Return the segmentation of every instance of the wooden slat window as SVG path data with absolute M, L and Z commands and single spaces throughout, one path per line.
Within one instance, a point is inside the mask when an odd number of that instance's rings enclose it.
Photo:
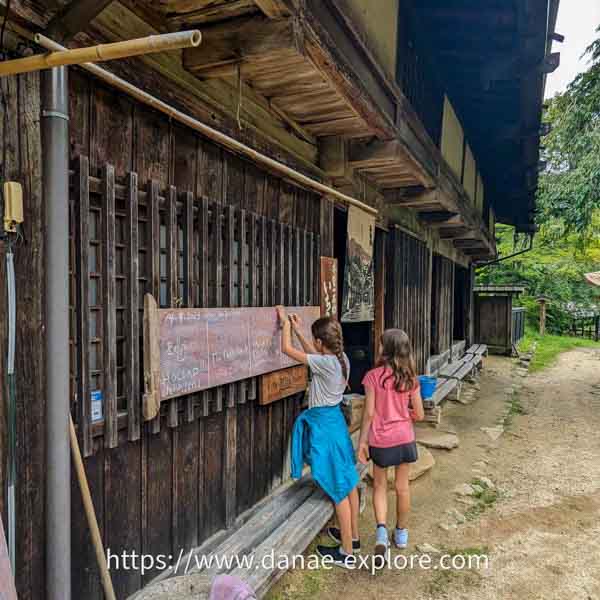
M 72 408 L 85 456 L 94 451 L 93 436 L 104 436 L 104 447 L 114 447 L 122 440 L 139 440 L 142 431 L 141 398 L 143 390 L 142 351 L 143 295 L 152 292 L 162 306 L 268 306 L 277 303 L 309 305 L 317 298 L 319 237 L 313 233 L 254 213 L 241 207 L 217 203 L 189 192 L 180 192 L 173 186 L 162 189 L 157 181 L 140 182 L 134 171 L 117 180 L 112 165 L 103 166 L 100 177 L 91 177 L 88 159 L 82 156 L 76 162 L 71 195 L 70 283 L 72 368 L 71 379 Z M 160 412 L 170 428 L 257 399 L 258 387 L 256 378 L 164 402 Z M 102 418 L 94 422 L 92 398 L 100 394 L 102 399 Z M 292 414 L 277 408 L 273 410 L 273 428 Z M 161 417 L 152 420 L 150 431 L 157 434 L 161 428 Z

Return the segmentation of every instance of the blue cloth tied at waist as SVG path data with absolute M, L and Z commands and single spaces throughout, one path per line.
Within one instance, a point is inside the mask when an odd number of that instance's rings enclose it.
M 332 407 L 314 407 L 303 412 L 294 423 L 291 448 L 291 476 L 295 479 L 301 478 L 304 463 L 311 467 L 313 479 L 336 504 L 345 498 L 357 486 L 359 479 L 353 446 L 340 405 Z

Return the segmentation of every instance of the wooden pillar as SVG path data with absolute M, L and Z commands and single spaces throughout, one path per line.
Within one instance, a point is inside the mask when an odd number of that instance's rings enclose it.
M 540 306 L 539 319 L 539 332 L 541 336 L 545 335 L 546 313 L 546 305 L 548 299 L 544 297 L 541 297 L 536 300 Z

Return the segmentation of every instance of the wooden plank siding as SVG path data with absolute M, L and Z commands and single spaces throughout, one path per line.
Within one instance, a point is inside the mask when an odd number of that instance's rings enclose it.
M 401 328 L 407 332 L 413 345 L 418 371 L 423 374 L 429 355 L 429 338 L 430 334 L 429 311 L 431 291 L 430 270 L 430 253 L 426 243 L 398 229 L 393 229 L 387 236 L 386 277 L 385 312 L 385 328 Z
M 454 263 L 446 258 L 434 253 L 432 267 L 432 283 L 431 336 L 431 354 L 436 355 L 441 354 L 450 349 L 453 341 L 454 318 Z
M 289 477 L 286 454 L 292 425 L 301 408 L 298 395 L 264 407 L 258 404 L 258 384 L 252 380 L 165 402 L 157 419 L 145 423 L 141 415 L 142 372 L 141 325 L 144 292 L 152 292 L 162 305 L 205 306 L 268 306 L 279 302 L 318 303 L 318 248 L 333 248 L 332 240 L 321 238 L 334 230 L 321 217 L 334 215 L 318 196 L 283 182 L 152 111 L 138 105 L 76 71 L 70 81 L 72 175 L 71 179 L 73 316 L 71 338 L 73 353 L 81 359 L 73 362 L 73 413 L 86 455 L 85 464 L 104 542 L 115 552 L 127 549 L 142 553 L 178 555 L 179 549 L 193 547 L 226 526 Z M 85 519 L 76 481 L 72 482 L 74 547 L 84 549 L 73 557 L 73 596 L 94 600 L 102 597 L 98 574 Z M 128 596 L 158 573 L 119 570 L 113 574 L 117 597 Z M 104 391 L 104 421 L 91 423 L 90 391 Z M 114 117 L 120 130 L 118 142 L 106 133 L 111 103 L 119 108 Z M 33 577 L 20 585 L 25 598 L 43 598 Z M 37 552 L 43 557 L 42 533 L 26 553 L 27 560 Z M 105 386 L 111 377 L 112 391 L 107 396 Z M 88 377 L 78 377 L 87 362 Z

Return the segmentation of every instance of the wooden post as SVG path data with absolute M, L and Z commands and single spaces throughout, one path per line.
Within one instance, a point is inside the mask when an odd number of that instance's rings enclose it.
M 548 299 L 544 297 L 540 297 L 535 301 L 540 305 L 539 322 L 539 332 L 541 336 L 545 335 L 546 313 L 546 306 Z

